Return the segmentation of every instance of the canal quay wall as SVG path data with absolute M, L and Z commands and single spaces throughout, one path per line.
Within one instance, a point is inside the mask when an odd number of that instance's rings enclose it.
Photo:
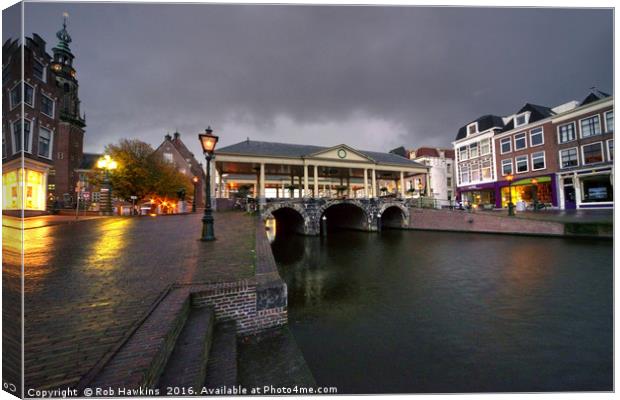
M 475 213 L 456 210 L 443 210 L 410 208 L 409 229 L 466 232 L 507 234 L 542 236 L 573 237 L 613 238 L 613 228 L 612 224 L 598 223 L 551 221 L 550 220 L 510 217 L 503 215 L 497 215 L 481 212 Z

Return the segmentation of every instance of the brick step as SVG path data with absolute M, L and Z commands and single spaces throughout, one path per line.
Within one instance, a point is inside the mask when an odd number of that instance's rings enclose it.
M 205 387 L 211 389 L 215 389 L 224 386 L 231 387 L 237 385 L 238 381 L 237 366 L 237 351 L 236 324 L 233 320 L 229 322 L 223 322 L 216 324 L 211 351 L 209 357 L 206 374 Z
M 215 321 L 213 308 L 209 307 L 192 308 L 161 376 L 159 380 L 160 393 L 166 393 L 166 388 L 170 387 L 193 388 L 199 392 L 204 383 L 209 355 L 212 343 Z

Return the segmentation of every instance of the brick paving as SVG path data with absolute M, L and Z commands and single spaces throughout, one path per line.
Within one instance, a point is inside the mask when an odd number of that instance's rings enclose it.
M 214 242 L 199 242 L 201 223 L 199 214 L 153 217 L 96 219 L 73 224 L 57 225 L 25 230 L 25 374 L 26 388 L 53 388 L 63 386 L 74 386 L 150 307 L 164 289 L 173 282 L 232 281 L 254 276 L 255 219 L 242 213 L 222 212 L 215 215 L 215 230 L 218 240 Z M 19 276 L 9 264 L 5 264 L 5 276 Z M 4 290 L 15 291 L 18 285 L 3 282 Z

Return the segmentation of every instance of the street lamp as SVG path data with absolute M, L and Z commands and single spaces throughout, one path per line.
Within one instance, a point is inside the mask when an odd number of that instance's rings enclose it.
M 508 210 L 508 214 L 509 216 L 513 216 L 515 215 L 514 210 L 514 206 L 512 202 L 512 197 L 511 184 L 514 178 L 515 177 L 511 174 L 510 173 L 507 177 L 506 175 L 506 179 L 509 183 L 509 187 L 508 185 L 509 191 L 509 197 Z
M 200 179 L 196 176 L 195 175 L 192 179 L 194 186 L 194 191 L 192 208 L 192 212 L 196 212 L 197 193 L 197 184 L 199 180 Z
M 102 158 L 100 158 L 97 163 L 97 167 L 104 170 L 104 178 L 102 191 L 106 194 L 103 198 L 104 207 L 100 214 L 104 215 L 112 215 L 112 189 L 111 184 L 109 178 L 109 171 L 118 168 L 118 163 L 111 158 L 110 155 L 105 154 Z
M 206 165 L 206 193 L 204 214 L 202 220 L 203 223 L 201 239 L 203 241 L 212 241 L 216 239 L 214 235 L 213 219 L 211 205 L 211 199 L 210 192 L 211 188 L 210 177 L 210 162 L 213 156 L 214 150 L 219 138 L 216 136 L 212 135 L 212 130 L 209 126 L 203 134 L 199 134 L 199 139 L 207 162 Z

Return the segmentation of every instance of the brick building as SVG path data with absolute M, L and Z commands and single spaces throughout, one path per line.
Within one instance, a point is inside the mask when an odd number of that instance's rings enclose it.
M 593 91 L 582 102 L 572 101 L 553 108 L 528 103 L 515 113 L 506 117 L 484 116 L 460 129 L 454 145 L 457 156 L 457 191 L 459 199 L 466 203 L 506 208 L 509 202 L 530 204 L 535 200 L 560 209 L 613 207 L 612 169 L 613 165 L 613 97 L 599 91 Z M 492 169 L 477 161 L 484 153 L 492 160 Z M 492 145 L 490 151 L 486 147 L 487 140 L 491 140 Z
M 76 73 L 72 65 L 74 57 L 68 46 L 71 41 L 64 22 L 62 28 L 57 34 L 59 41 L 51 57 L 46 50 L 46 42 L 36 33 L 30 38 L 25 38 L 23 78 L 21 67 L 22 46 L 17 39 L 8 39 L 3 45 L 3 135 L 2 139 L 3 175 L 3 209 L 14 213 L 23 208 L 26 214 L 42 213 L 56 200 L 70 208 L 74 203 L 74 190 L 78 178 L 74 170 L 81 162 L 85 120 L 80 115 Z M 19 189 L 20 181 L 24 181 L 24 191 Z
M 195 186 L 196 199 L 195 199 L 197 207 L 204 207 L 204 194 L 206 183 L 206 176 L 203 165 L 196 160 L 194 155 L 186 146 L 181 139 L 181 133 L 175 132 L 172 136 L 168 134 L 164 136 L 164 140 L 154 152 L 160 154 L 164 160 L 174 164 L 178 171 L 190 178 Z M 194 200 L 194 193 L 188 193 L 188 199 Z M 195 177 L 199 178 L 197 182 L 192 179 Z

